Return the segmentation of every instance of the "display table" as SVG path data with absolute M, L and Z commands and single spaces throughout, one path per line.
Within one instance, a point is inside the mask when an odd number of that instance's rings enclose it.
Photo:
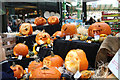
M 37 30 L 41 30 L 41 32 L 44 28 L 46 30 L 44 31 L 48 33 L 52 36 L 56 31 L 60 31 L 61 29 L 61 25 L 60 24 L 52 25 L 47 25 L 49 24 L 42 26 L 35 26 L 33 27 L 33 31 Z
M 95 65 L 95 60 L 97 52 L 100 46 L 100 43 L 89 43 L 82 41 L 76 40 L 70 41 L 62 40 L 56 39 L 58 40 L 55 40 L 53 44 L 53 48 L 54 54 L 60 55 L 64 60 L 65 58 L 67 53 L 72 49 L 81 49 L 85 51 L 89 64 L 89 66 L 93 67 L 94 69 Z

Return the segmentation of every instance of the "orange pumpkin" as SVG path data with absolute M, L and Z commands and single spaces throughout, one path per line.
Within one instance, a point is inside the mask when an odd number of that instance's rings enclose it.
M 59 20 L 58 17 L 54 16 L 50 16 L 48 19 L 48 24 L 52 25 L 55 24 L 59 24 Z
M 88 68 L 88 61 L 86 57 L 86 55 L 84 51 L 80 49 L 75 49 L 77 50 L 70 50 L 67 55 L 65 59 L 65 66 L 67 70 L 73 72 L 71 73 L 76 73 L 77 70 L 81 71 L 82 70 L 87 70 Z
M 24 56 L 24 57 L 28 54 L 29 50 L 28 51 L 28 46 L 22 43 L 18 43 L 13 49 L 13 52 L 16 57 L 20 55 Z
M 44 58 L 43 61 L 43 65 L 55 67 L 61 67 L 63 64 L 63 59 L 58 55 L 54 55 L 52 51 L 51 54 L 51 55 Z
M 39 67 L 37 68 L 30 74 L 29 79 L 32 80 L 39 80 L 37 79 L 42 80 L 60 80 L 61 73 L 54 67 L 49 67 L 51 66 L 47 67 Z
M 35 18 L 34 24 L 38 25 L 37 26 L 46 24 L 46 19 L 42 17 L 39 17 Z
M 31 35 L 33 33 L 33 29 L 31 24 L 29 23 L 23 23 L 19 28 L 19 30 L 20 34 L 25 35 Z
M 55 37 L 58 36 L 63 37 L 62 33 L 60 32 L 62 31 L 57 31 L 51 36 Z
M 69 35 L 74 36 L 72 35 L 77 34 L 77 27 L 73 24 L 67 23 L 69 24 L 64 24 L 62 27 L 61 31 L 64 36 Z
M 44 64 L 40 61 L 41 62 L 33 61 L 29 64 L 28 69 L 28 71 L 29 73 L 35 70 L 36 68 L 41 67 L 42 67 L 42 64 Z
M 23 67 L 19 65 L 14 65 L 16 66 L 10 66 L 10 67 L 13 71 L 14 73 L 14 77 L 17 77 L 17 79 L 22 78 L 22 77 L 24 73 Z
M 94 37 L 95 32 L 97 35 L 104 34 L 108 35 L 111 34 L 111 30 L 110 26 L 106 23 L 102 22 L 97 22 L 91 25 L 90 26 L 88 29 L 88 35 L 92 37 Z
M 41 32 L 37 34 L 35 40 L 37 44 L 41 45 L 42 44 L 46 44 L 51 42 L 49 42 L 50 40 L 50 35 L 48 33 L 44 32 Z

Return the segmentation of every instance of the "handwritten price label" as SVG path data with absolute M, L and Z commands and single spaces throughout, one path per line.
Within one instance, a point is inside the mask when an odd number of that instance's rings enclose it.
M 116 77 L 120 80 L 120 69 L 117 67 L 120 66 L 120 63 L 117 61 L 120 61 L 120 48 L 113 58 L 108 65 L 109 68 Z

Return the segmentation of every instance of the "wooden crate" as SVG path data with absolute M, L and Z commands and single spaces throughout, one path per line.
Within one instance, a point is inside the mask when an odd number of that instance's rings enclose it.
M 13 48 L 16 44 L 16 37 L 7 37 L 7 34 L 0 33 L 0 35 L 2 39 L 2 46 L 5 50 L 6 56 L 12 55 L 13 53 Z

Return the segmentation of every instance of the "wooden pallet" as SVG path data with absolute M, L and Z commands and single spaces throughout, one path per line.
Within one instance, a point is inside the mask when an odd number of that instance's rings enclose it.
M 6 56 L 12 55 L 13 53 L 13 48 L 16 44 L 16 37 L 7 37 L 7 34 L 0 33 L 0 35 L 2 39 L 2 46 L 5 50 Z

